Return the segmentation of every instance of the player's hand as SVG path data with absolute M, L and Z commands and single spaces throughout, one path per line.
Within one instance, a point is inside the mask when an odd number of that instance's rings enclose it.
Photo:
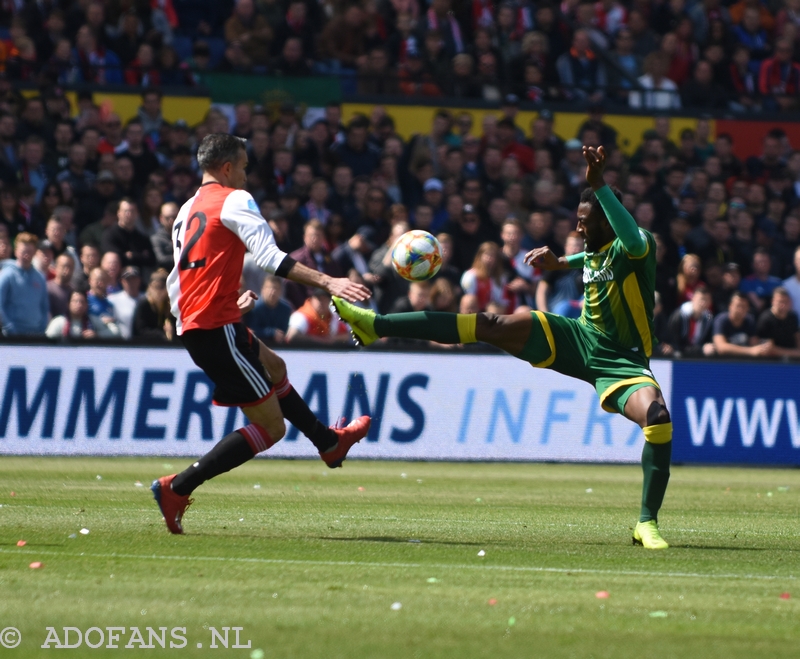
M 96 337 L 96 332 L 92 329 L 86 329 L 82 330 L 81 335 L 83 339 L 92 339 Z
M 540 267 L 546 270 L 556 270 L 563 269 L 563 265 L 558 258 L 549 247 L 540 247 L 532 250 L 527 253 L 524 258 L 525 265 Z
M 353 282 L 346 278 L 332 278 L 328 284 L 327 291 L 333 295 L 340 297 L 352 303 L 368 300 L 371 296 L 371 292 L 367 287 L 361 284 Z
M 237 301 L 237 305 L 240 310 L 242 314 L 246 314 L 254 308 L 255 302 L 258 298 L 257 294 L 252 291 L 247 290 L 239 297 Z
M 603 174 L 606 164 L 606 153 L 604 147 L 601 146 L 597 148 L 593 147 L 583 146 L 583 156 L 587 163 L 586 175 L 586 179 L 593 190 L 597 190 L 601 188 L 605 185 Z
M 278 329 L 276 329 L 273 337 L 275 342 L 280 344 L 285 342 L 286 333 L 282 330 Z

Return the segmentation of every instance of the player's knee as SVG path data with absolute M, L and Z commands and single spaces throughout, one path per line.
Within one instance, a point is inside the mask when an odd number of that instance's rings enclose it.
M 273 442 L 278 442 L 284 437 L 286 432 L 285 422 L 282 418 L 271 421 L 267 424 L 264 427 Z
M 476 328 L 483 337 L 490 339 L 496 335 L 499 327 L 501 326 L 503 317 L 494 313 L 481 312 L 477 314 L 477 321 Z
M 278 382 L 284 378 L 287 374 L 287 367 L 285 361 L 279 356 L 275 355 L 274 364 L 272 367 L 273 372 L 269 373 L 272 375 L 275 382 Z
M 671 423 L 671 418 L 669 412 L 665 406 L 658 401 L 653 401 L 649 407 L 647 413 L 647 425 L 650 426 Z

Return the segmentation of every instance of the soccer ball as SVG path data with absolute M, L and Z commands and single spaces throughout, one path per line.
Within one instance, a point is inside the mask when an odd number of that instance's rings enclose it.
M 400 276 L 409 281 L 421 281 L 429 279 L 437 273 L 442 265 L 441 248 L 437 239 L 430 233 L 420 230 L 413 230 L 404 234 L 397 240 L 392 248 L 392 263 L 395 270 Z

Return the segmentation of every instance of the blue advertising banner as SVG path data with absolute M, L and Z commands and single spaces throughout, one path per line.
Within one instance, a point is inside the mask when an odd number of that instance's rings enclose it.
M 791 364 L 682 362 L 674 362 L 672 384 L 672 415 L 674 426 L 673 462 L 800 465 L 800 366 Z
M 644 439 L 640 428 L 621 416 L 604 413 L 592 386 L 504 355 L 405 353 L 288 351 L 284 353 L 291 382 L 325 424 L 367 413 L 373 417 L 371 432 L 353 451 L 353 457 L 392 459 L 638 462 Z M 247 422 L 236 408 L 222 408 L 211 405 L 212 385 L 184 350 L 156 348 L 54 347 L 0 346 L 0 455 L 202 455 L 221 437 Z M 267 457 L 317 457 L 312 444 L 290 426 L 284 439 L 266 453 Z M 652 369 L 669 401 L 672 367 L 669 362 L 653 362 Z

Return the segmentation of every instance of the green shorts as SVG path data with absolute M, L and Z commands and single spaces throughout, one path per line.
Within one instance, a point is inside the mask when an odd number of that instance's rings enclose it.
M 641 388 L 649 386 L 660 388 L 652 372 L 646 355 L 622 348 L 600 333 L 586 326 L 578 320 L 538 311 L 532 311 L 533 325 L 530 336 L 519 358 L 530 363 L 535 367 L 547 368 L 584 381 L 595 387 L 603 410 L 623 414 L 625 404 L 632 393 Z

